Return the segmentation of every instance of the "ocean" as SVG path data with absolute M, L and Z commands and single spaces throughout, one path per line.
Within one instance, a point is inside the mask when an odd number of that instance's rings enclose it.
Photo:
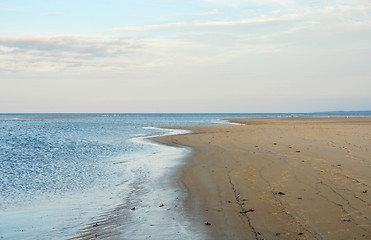
M 221 119 L 267 117 L 277 118 L 300 117 L 371 117 L 371 111 L 359 112 L 296 113 L 234 114 L 57 114 L 0 114 L 0 239 L 70 239 L 84 236 L 104 239 L 204 239 L 206 234 L 197 216 L 188 216 L 182 205 L 187 195 L 186 189 L 180 184 L 178 171 L 185 162 L 185 155 L 190 154 L 191 149 L 161 145 L 149 140 L 150 137 L 172 134 L 185 134 L 187 131 L 163 129 L 158 127 L 178 126 L 226 125 L 230 123 Z

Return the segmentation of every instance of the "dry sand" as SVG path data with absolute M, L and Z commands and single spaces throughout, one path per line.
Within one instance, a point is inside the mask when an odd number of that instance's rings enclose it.
M 367 239 L 371 239 L 371 118 L 332 118 L 328 119 L 250 119 L 232 120 L 247 125 L 235 126 L 189 127 L 181 128 L 192 130 L 193 134 L 164 137 L 158 140 L 167 144 L 192 147 L 193 154 L 188 158 L 186 167 L 182 171 L 182 181 L 189 190 L 189 196 L 185 204 L 191 214 L 202 215 L 203 221 L 199 223 L 205 225 L 205 231 L 211 232 L 210 239 Z M 210 227 L 203 224 L 209 221 Z

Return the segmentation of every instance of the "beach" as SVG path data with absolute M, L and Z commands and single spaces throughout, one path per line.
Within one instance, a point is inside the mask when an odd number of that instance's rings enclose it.
M 371 239 L 371 118 L 294 118 L 290 119 L 233 119 L 232 121 L 244 125 L 183 127 L 178 129 L 192 130 L 192 134 L 160 137 L 155 140 L 168 145 L 190 147 L 192 151 L 181 171 L 181 179 L 188 192 L 184 205 L 190 215 L 200 216 L 199 224 L 203 225 L 210 239 Z

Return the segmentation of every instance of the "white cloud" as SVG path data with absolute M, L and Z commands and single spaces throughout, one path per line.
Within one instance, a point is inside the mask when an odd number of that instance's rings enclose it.
M 116 39 L 93 37 L 80 37 L 76 36 L 72 37 L 67 37 L 61 36 L 59 37 L 0 37 L 0 45 L 5 47 L 14 48 L 15 50 L 30 51 L 41 51 L 47 53 L 57 53 L 66 52 L 75 53 L 81 55 L 85 55 L 89 57 L 95 57 L 112 56 L 112 54 L 122 54 L 131 52 L 141 48 L 140 38 L 116 38 Z M 117 47 L 119 48 L 112 48 Z
M 124 32 L 135 31 L 139 32 L 141 31 L 164 30 L 170 29 L 191 28 L 217 27 L 225 27 L 243 25 L 251 24 L 266 23 L 282 21 L 292 21 L 297 20 L 301 18 L 301 16 L 296 14 L 288 14 L 278 17 L 265 17 L 246 19 L 231 21 L 219 21 L 197 22 L 190 22 L 192 23 L 184 22 L 178 22 L 162 24 L 153 25 L 139 26 L 128 26 L 116 28 L 109 31 L 113 32 Z
M 205 12 L 200 15 L 213 15 L 220 14 L 219 10 L 217 9 L 213 9 L 213 10 L 206 12 Z
M 325 7 L 318 9 L 300 9 L 287 14 L 260 17 L 228 21 L 182 22 L 140 26 L 126 26 L 110 30 L 104 37 L 98 36 L 21 37 L 0 37 L 0 70 L 7 71 L 55 71 L 59 70 L 82 71 L 101 70 L 101 71 L 137 69 L 153 69 L 171 66 L 175 64 L 182 65 L 186 68 L 194 63 L 203 64 L 218 58 L 225 60 L 230 56 L 254 52 L 271 53 L 281 52 L 287 50 L 287 44 L 292 44 L 293 40 L 310 32 L 314 32 L 313 37 L 323 34 L 324 40 L 329 39 L 332 32 L 359 31 L 371 29 L 370 14 L 370 6 L 339 6 L 335 7 Z M 152 37 L 115 37 L 115 36 L 133 32 L 149 35 L 152 31 L 156 31 Z M 307 40 L 303 40 L 302 48 Z M 162 36 L 164 31 L 168 34 Z M 310 40 L 306 44 L 311 45 Z
M 204 21 L 182 22 L 177 22 L 160 24 L 137 26 L 125 26 L 112 29 L 107 32 L 136 32 L 159 31 L 172 31 L 176 32 L 179 30 L 189 30 L 197 28 L 217 28 L 220 30 L 224 27 L 230 27 L 268 23 L 273 24 L 283 22 L 293 22 L 297 21 L 297 24 L 308 23 L 320 23 L 325 24 L 329 22 L 336 23 L 340 22 L 349 24 L 354 23 L 358 25 L 362 23 L 369 24 L 371 21 L 371 4 L 366 5 L 347 5 L 327 6 L 323 6 L 319 8 L 313 8 L 307 7 L 296 9 L 287 9 L 284 11 L 273 10 L 269 13 L 264 14 L 258 17 L 224 21 Z M 220 12 L 216 9 L 203 14 L 216 14 Z
M 136 56 L 144 54 L 146 38 L 115 38 L 85 37 L 67 37 L 61 36 L 59 37 L 0 37 L 0 48 L 1 58 L 0 70 L 7 71 L 40 71 L 73 70 L 77 68 L 80 70 L 125 68 L 129 65 L 135 65 L 135 57 L 133 57 L 133 62 L 127 61 L 121 61 L 117 62 L 117 59 L 130 56 Z
M 47 16 L 61 16 L 65 14 L 61 12 L 45 12 L 47 13 L 43 13 L 42 15 Z
M 217 5 L 232 7 L 237 7 L 241 5 L 251 4 L 262 5 L 270 5 L 274 4 L 279 5 L 285 5 L 289 3 L 298 3 L 298 1 L 296 0 L 205 0 L 206 2 Z

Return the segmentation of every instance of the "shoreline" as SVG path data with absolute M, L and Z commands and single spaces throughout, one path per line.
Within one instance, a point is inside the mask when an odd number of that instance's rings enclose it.
M 120 203 L 94 217 L 80 228 L 78 232 L 67 238 L 71 240 L 76 239 L 93 239 L 97 238 L 108 239 L 167 239 L 168 234 L 172 235 L 172 239 L 204 239 L 205 234 L 200 226 L 196 225 L 190 221 L 193 217 L 188 215 L 183 206 L 184 200 L 187 192 L 183 184 L 179 179 L 179 174 L 184 164 L 184 160 L 189 154 L 190 149 L 171 146 L 159 143 L 153 139 L 169 136 L 188 134 L 190 131 L 175 129 L 163 128 L 161 134 L 131 138 L 131 141 L 137 144 L 156 146 L 157 150 L 151 153 L 142 156 L 128 165 L 129 170 L 139 177 L 129 178 L 133 180 L 127 187 L 131 188 L 132 192 L 124 197 Z M 149 129 L 156 129 L 156 127 L 143 127 Z
M 167 136 L 154 139 L 163 144 L 189 147 L 193 150 L 180 172 L 182 182 L 188 191 L 188 196 L 184 206 L 190 215 L 200 216 L 200 225 L 209 222 L 210 226 L 203 225 L 210 239 L 368 239 L 371 235 L 371 177 L 369 173 L 371 169 L 371 161 L 368 156 L 371 150 L 371 118 L 295 118 L 293 119 L 230 119 L 230 121 L 248 125 L 215 126 L 207 127 L 175 127 L 194 132 L 186 135 Z

